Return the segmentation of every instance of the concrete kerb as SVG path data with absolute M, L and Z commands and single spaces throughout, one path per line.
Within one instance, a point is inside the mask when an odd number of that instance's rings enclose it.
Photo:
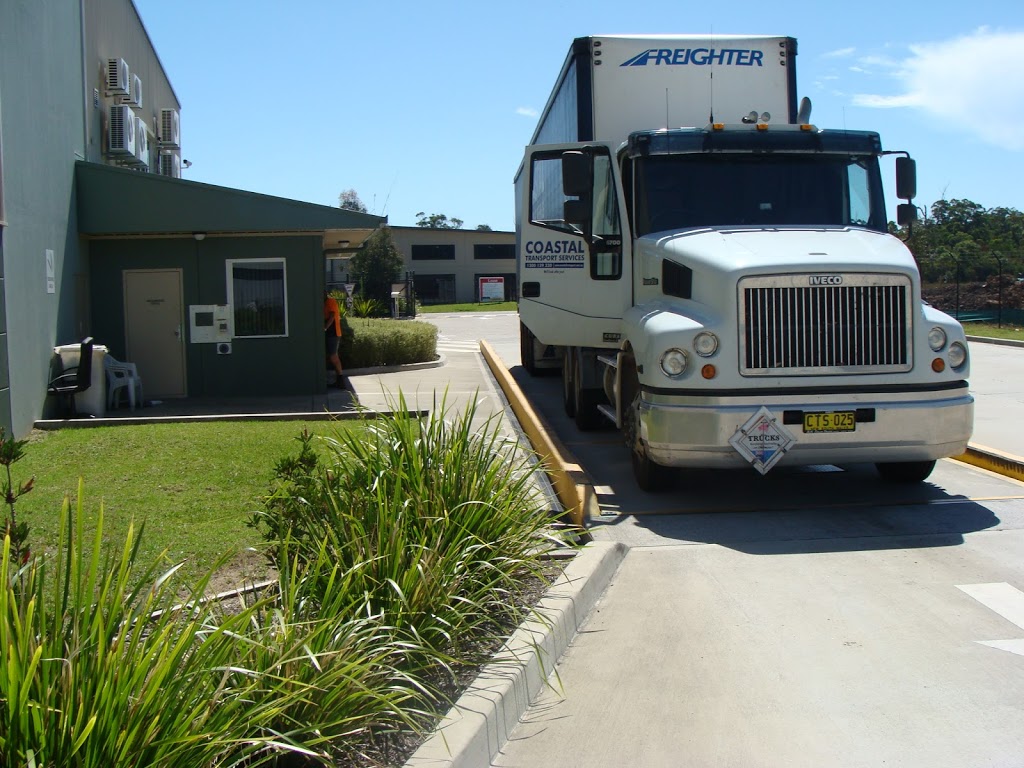
M 488 342 L 480 340 L 481 351 L 491 370 L 550 479 L 560 502 L 575 525 L 584 528 L 587 520 L 600 515 L 600 509 L 592 483 L 580 465 L 573 460 L 569 452 L 539 414 L 533 408 L 509 372 Z
M 484 667 L 476 679 L 445 716 L 434 732 L 405 764 L 405 768 L 486 768 L 504 745 L 530 704 L 548 682 L 551 672 L 606 589 L 629 549 L 623 543 L 591 542 L 580 550 L 535 608 L 534 615 L 520 626 L 495 656 L 497 660 Z

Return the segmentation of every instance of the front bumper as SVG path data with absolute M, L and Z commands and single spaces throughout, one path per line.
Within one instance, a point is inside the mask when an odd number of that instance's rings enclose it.
M 853 432 L 825 433 L 803 433 L 802 422 L 784 426 L 795 440 L 778 464 L 793 465 L 925 461 L 963 454 L 972 432 L 974 401 L 965 384 L 962 389 L 922 392 L 795 395 L 764 396 L 756 394 L 724 397 L 684 396 L 644 393 L 641 403 L 641 435 L 650 458 L 660 465 L 699 468 L 730 468 L 750 465 L 728 442 L 744 423 L 763 406 L 773 413 L 782 425 L 784 412 L 871 411 L 874 420 L 857 423 Z

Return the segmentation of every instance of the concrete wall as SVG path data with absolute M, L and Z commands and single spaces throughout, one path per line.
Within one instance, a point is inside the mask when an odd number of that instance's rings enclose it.
M 74 160 L 84 157 L 82 31 L 79 3 L 65 0 L 4 0 L 0 5 L 0 133 L 2 137 L 3 207 L 5 220 L 2 226 L 2 325 L 0 341 L 0 425 L 17 436 L 24 436 L 42 411 L 54 343 L 78 339 L 86 329 L 79 298 L 84 278 L 77 238 L 73 192 Z M 52 292 L 48 289 L 47 264 L 53 262 Z

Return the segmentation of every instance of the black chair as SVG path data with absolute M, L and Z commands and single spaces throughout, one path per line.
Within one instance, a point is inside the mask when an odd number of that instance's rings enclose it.
M 61 397 L 64 402 L 64 418 L 77 418 L 75 395 L 88 389 L 91 385 L 92 371 L 93 346 L 94 342 L 93 337 L 88 337 L 81 342 L 78 365 L 69 367 L 49 382 L 47 392 L 51 395 Z

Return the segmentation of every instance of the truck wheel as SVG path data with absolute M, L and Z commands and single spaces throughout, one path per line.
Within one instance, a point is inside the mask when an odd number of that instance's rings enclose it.
M 531 376 L 535 376 L 537 371 L 536 364 L 534 357 L 534 336 L 524 324 L 520 321 L 520 341 L 521 361 L 524 368 Z
M 633 358 L 629 356 L 622 359 L 623 367 L 620 396 L 624 405 L 622 414 L 623 432 L 627 448 L 630 452 L 632 469 L 636 483 L 643 491 L 656 492 L 670 487 L 672 479 L 671 470 L 651 460 L 639 436 L 639 405 L 641 398 L 639 383 Z
M 928 478 L 934 468 L 936 461 L 926 461 L 883 463 L 876 463 L 876 468 L 879 474 L 884 480 L 891 482 L 909 484 L 921 482 Z
M 566 348 L 562 363 L 563 405 L 566 415 L 571 418 L 575 417 L 576 413 L 576 409 L 574 379 L 574 373 L 572 363 L 572 352 L 571 348 Z
M 603 417 L 596 408 L 602 402 L 601 391 L 582 388 L 582 377 L 579 370 L 579 358 L 575 353 L 570 354 L 572 370 L 574 401 L 574 418 L 577 428 L 581 431 L 593 431 L 601 425 Z

